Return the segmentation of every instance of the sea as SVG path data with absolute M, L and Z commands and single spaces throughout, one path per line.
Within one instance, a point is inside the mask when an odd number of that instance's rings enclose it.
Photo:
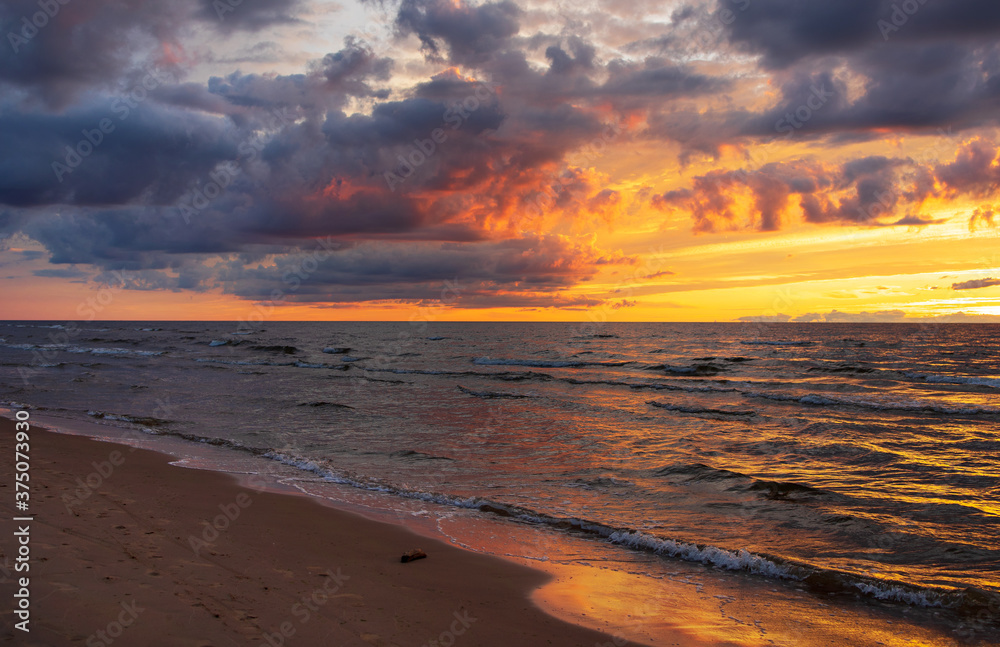
M 666 619 L 688 598 L 669 592 L 689 588 L 707 606 L 698 618 L 712 618 L 715 644 L 812 644 L 839 635 L 844 644 L 999 644 L 1000 629 L 1000 326 L 973 324 L 269 322 L 253 325 L 223 322 L 42 322 L 0 321 L 0 407 L 29 410 L 57 428 L 101 430 L 91 436 L 131 435 L 147 447 L 175 452 L 188 467 L 270 475 L 285 487 L 412 527 L 429 536 L 565 574 L 567 567 L 600 574 L 584 597 L 626 638 L 658 645 L 683 623 Z M 584 612 L 567 602 L 553 611 L 587 624 Z M 671 598 L 670 615 L 650 601 Z M 850 633 L 860 617 L 872 630 Z M 833 619 L 817 624 L 817 612 Z

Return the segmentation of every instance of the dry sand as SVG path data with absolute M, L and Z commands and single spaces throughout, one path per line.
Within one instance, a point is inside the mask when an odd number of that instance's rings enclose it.
M 529 601 L 529 593 L 548 579 L 546 574 L 419 536 L 406 529 L 331 509 L 304 497 L 257 491 L 224 474 L 171 466 L 167 455 L 31 428 L 31 485 L 30 634 L 13 629 L 15 580 L 25 573 L 8 573 L 15 560 L 13 422 L 0 419 L 0 549 L 1 639 L 23 645 L 117 645 L 170 646 L 287 645 L 512 646 L 617 644 L 611 637 L 547 616 Z M 401 564 L 400 555 L 414 548 L 424 548 L 429 558 Z

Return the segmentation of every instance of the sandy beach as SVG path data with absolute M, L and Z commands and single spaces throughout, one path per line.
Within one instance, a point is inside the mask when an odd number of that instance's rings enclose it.
M 546 574 L 421 537 L 410 531 L 325 507 L 304 497 L 256 491 L 223 474 L 172 466 L 164 454 L 31 428 L 31 453 L 30 600 L 30 634 L 14 630 L 13 596 L 15 552 L 9 521 L 15 516 L 12 460 L 2 461 L 0 509 L 5 519 L 1 559 L 4 587 L 2 623 L 4 639 L 23 645 L 328 645 L 614 645 L 613 638 L 547 616 L 529 601 L 529 593 L 548 579 Z M 0 419 L 0 447 L 5 456 L 14 454 L 13 421 Z M 418 547 L 430 557 L 404 565 L 399 556 Z

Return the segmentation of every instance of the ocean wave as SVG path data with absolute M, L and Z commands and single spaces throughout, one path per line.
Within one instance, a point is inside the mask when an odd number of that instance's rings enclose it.
M 250 347 L 251 350 L 289 354 L 295 354 L 299 352 L 298 348 L 294 346 L 280 345 L 255 345 Z
M 419 375 L 464 377 L 490 379 L 509 382 L 526 381 L 550 381 L 557 378 L 547 374 L 529 371 L 525 372 L 502 371 L 498 372 L 487 372 L 468 370 L 459 371 L 409 368 L 375 368 L 363 367 L 364 372 L 386 372 L 401 375 Z
M 653 475 L 659 477 L 680 477 L 680 482 L 716 482 L 742 480 L 746 484 L 735 484 L 726 489 L 730 491 L 741 491 L 753 493 L 766 499 L 775 500 L 796 501 L 798 497 L 828 495 L 829 493 L 813 486 L 792 482 L 758 479 L 736 471 L 714 467 L 701 463 L 690 463 L 665 466 L 654 471 Z
M 823 372 L 827 373 L 840 374 L 844 373 L 849 374 L 868 374 L 877 371 L 874 368 L 847 364 L 830 367 L 812 367 L 807 370 L 811 372 Z
M 912 379 L 920 379 L 930 383 L 941 383 L 961 385 L 982 386 L 993 388 L 1000 388 L 1000 378 L 992 377 L 952 376 L 929 374 L 909 373 L 905 373 L 906 377 Z
M 649 401 L 648 404 L 658 408 L 681 413 L 700 415 L 707 415 L 705 414 L 728 416 L 755 416 L 758 412 L 751 410 L 733 410 L 693 407 L 653 401 Z
M 367 373 L 380 372 L 401 375 L 419 375 L 442 376 L 480 376 L 489 375 L 473 371 L 455 371 L 427 369 L 397 368 L 383 368 L 361 367 L 361 369 Z
M 147 357 L 155 357 L 164 355 L 166 351 L 149 351 L 120 348 L 96 347 L 97 348 L 75 346 L 66 344 L 38 344 L 22 343 L 20 344 L 5 344 L 4 347 L 20 350 L 27 350 L 58 351 L 77 354 L 89 354 L 97 356 L 124 356 Z
M 816 342 L 812 341 L 800 340 L 776 341 L 771 341 L 753 340 L 751 341 L 741 341 L 740 343 L 744 345 L 753 346 L 761 345 L 764 346 L 776 346 L 799 347 L 813 346 Z
M 455 461 L 451 457 L 438 456 L 414 450 L 399 450 L 389 454 L 390 458 L 416 460 L 421 460 L 436 461 L 440 460 L 447 461 Z
M 294 366 L 300 363 L 293 361 L 281 362 L 269 360 L 226 360 L 215 358 L 196 358 L 195 361 L 201 363 L 207 363 L 242 366 Z
M 297 406 L 305 406 L 317 408 L 322 407 L 326 407 L 346 409 L 355 409 L 352 406 L 343 404 L 327 402 L 328 401 L 315 401 L 311 402 L 307 402 L 301 403 Z
M 587 366 L 619 367 L 634 363 L 630 361 L 616 362 L 592 362 L 557 360 L 504 359 L 484 357 L 480 357 L 473 360 L 474 365 L 520 366 L 544 368 L 577 368 Z
M 670 465 L 657 469 L 653 472 L 654 476 L 660 477 L 680 475 L 684 481 L 713 481 L 735 479 L 751 479 L 751 477 L 741 473 L 722 468 L 717 468 L 701 463 L 687 463 Z
M 499 372 L 489 373 L 469 372 L 472 374 L 486 378 L 510 382 L 523 381 L 550 381 L 554 379 L 553 376 L 543 373 L 530 371 L 526 372 Z
M 144 426 L 155 426 L 168 425 L 172 421 L 152 417 L 134 416 L 109 413 L 100 411 L 88 410 L 87 415 L 97 419 L 122 422 Z
M 34 405 L 12 401 L 0 401 L 0 406 L 16 410 L 16 409 L 25 410 L 35 410 L 36 408 Z
M 320 363 L 313 363 L 302 361 L 297 361 L 292 364 L 298 368 L 335 370 L 340 371 L 348 370 L 350 367 L 342 364 L 340 365 L 335 365 Z
M 789 568 L 767 558 L 742 549 L 732 551 L 709 545 L 700 545 L 668 539 L 663 539 L 637 531 L 616 531 L 607 538 L 609 542 L 635 549 L 643 549 L 653 553 L 681 559 L 685 561 L 702 563 L 726 570 L 747 572 L 780 579 L 796 580 L 800 578 Z
M 564 383 L 576 385 L 595 385 L 622 386 L 637 390 L 649 389 L 693 393 L 728 393 L 739 392 L 739 389 L 731 387 L 719 387 L 707 385 L 701 386 L 691 386 L 690 384 L 678 385 L 659 382 L 633 382 L 614 380 L 591 380 L 576 378 L 554 378 Z
M 897 411 L 917 413 L 932 413 L 950 415 L 995 415 L 1000 414 L 1000 407 L 982 406 L 967 406 L 915 400 L 901 401 L 884 401 L 847 397 L 834 397 L 816 394 L 797 395 L 793 394 L 754 392 L 742 392 L 744 397 L 768 399 L 776 401 L 793 402 L 816 406 L 832 406 L 860 408 L 878 411 Z
M 535 397 L 529 395 L 517 393 L 509 392 L 483 391 L 477 391 L 458 385 L 457 388 L 462 392 L 477 397 L 491 399 L 501 399 L 505 398 L 510 399 L 521 399 Z
M 281 463 L 312 474 L 326 481 L 356 488 L 444 506 L 471 510 L 587 537 L 631 549 L 646 551 L 663 557 L 704 564 L 721 570 L 738 571 L 769 578 L 787 580 L 814 592 L 858 594 L 880 600 L 913 606 L 948 609 L 972 617 L 981 609 L 1000 600 L 997 594 L 976 589 L 939 589 L 865 575 L 828 569 L 771 555 L 756 553 L 743 548 L 731 548 L 654 535 L 636 529 L 616 527 L 585 519 L 557 516 L 476 496 L 460 496 L 400 487 L 372 477 L 348 473 L 334 468 L 325 461 L 321 464 L 314 460 L 297 456 L 285 450 L 253 447 L 234 440 L 205 437 L 157 428 L 144 429 L 152 435 L 163 435 L 244 452 Z M 744 475 L 699 464 L 667 468 L 707 473 L 714 472 L 727 478 L 740 478 Z M 405 460 L 453 460 L 412 450 L 393 452 L 392 457 Z M 110 419 L 124 419 L 128 416 L 118 416 Z
M 630 489 L 635 487 L 635 484 L 627 480 L 614 477 L 597 477 L 588 479 L 582 478 L 577 478 L 566 487 L 581 487 L 587 489 L 607 490 L 610 489 Z
M 687 366 L 676 366 L 664 364 L 646 367 L 646 370 L 661 370 L 670 374 L 700 376 L 714 376 L 725 370 L 724 368 L 710 363 L 700 363 Z
M 326 347 L 322 349 L 322 353 L 329 354 L 344 354 L 348 353 L 351 349 L 347 347 Z
M 479 357 L 472 361 L 477 365 L 500 366 L 520 366 L 544 368 L 573 368 L 585 366 L 587 362 L 552 360 L 553 361 L 539 360 L 497 359 L 486 357 Z
M 784 500 L 793 499 L 797 496 L 817 496 L 827 494 L 823 490 L 810 486 L 792 482 L 761 480 L 754 480 L 752 484 L 745 489 L 751 492 L 759 493 L 765 498 L 775 500 Z

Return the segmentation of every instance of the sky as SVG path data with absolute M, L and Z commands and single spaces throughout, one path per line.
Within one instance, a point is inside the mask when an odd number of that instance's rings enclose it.
M 788 321 L 1000 322 L 1000 5 L 994 0 L 677 0 L 471 1 L 459 0 L 4 0 L 0 16 L 0 319 L 269 320 Z

